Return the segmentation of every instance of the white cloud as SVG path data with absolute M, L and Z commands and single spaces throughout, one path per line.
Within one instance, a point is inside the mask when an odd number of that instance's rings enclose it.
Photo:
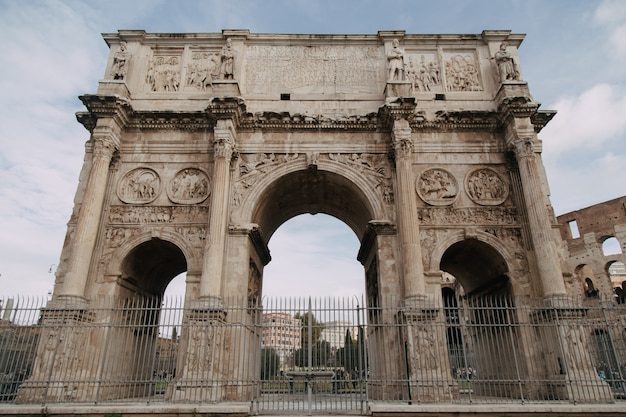
M 272 237 L 269 244 L 273 260 L 264 268 L 263 285 L 263 294 L 270 296 L 328 296 L 349 297 L 362 294 L 365 289 L 364 269 L 356 259 L 360 243 L 352 231 L 340 221 L 322 214 L 313 216 L 307 215 L 299 216 L 283 224 Z
M 606 84 L 599 84 L 583 92 L 579 96 L 564 98 L 549 106 L 558 110 L 557 114 L 541 133 L 546 153 L 553 155 L 567 151 L 584 149 L 597 149 L 606 142 L 616 139 L 626 131 L 626 96 L 619 95 L 616 87 Z
M 559 164 L 547 161 L 546 166 L 551 186 L 553 207 L 558 215 L 623 196 L 625 192 L 623 181 L 626 162 L 626 152 L 619 153 L 608 152 L 596 158 L 588 158 L 584 155 L 579 158 L 583 161 L 573 160 Z
M 605 27 L 610 32 L 609 38 L 613 47 L 616 56 L 622 58 L 626 57 L 626 2 L 619 0 L 604 0 L 598 7 L 595 12 L 594 21 L 598 24 Z

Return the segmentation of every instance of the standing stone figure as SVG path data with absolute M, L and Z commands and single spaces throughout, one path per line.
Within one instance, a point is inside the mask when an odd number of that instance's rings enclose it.
M 232 42 L 229 37 L 226 41 L 226 45 L 222 48 L 221 55 L 221 74 L 223 79 L 234 79 L 234 64 L 235 52 L 232 47 Z
M 502 42 L 500 46 L 500 50 L 496 52 L 494 58 L 496 62 L 500 76 L 501 82 L 512 80 L 519 80 L 519 73 L 516 68 L 515 63 L 512 56 L 507 50 L 508 42 Z
M 388 80 L 392 81 L 399 81 L 404 80 L 404 73 L 405 69 L 404 58 L 404 50 L 400 48 L 398 39 L 394 39 L 392 42 L 392 48 L 387 56 L 388 66 Z
M 120 80 L 125 79 L 128 68 L 128 63 L 130 55 L 127 51 L 127 46 L 125 42 L 121 42 L 119 51 L 115 53 L 113 63 L 112 69 L 112 73 L 113 79 Z

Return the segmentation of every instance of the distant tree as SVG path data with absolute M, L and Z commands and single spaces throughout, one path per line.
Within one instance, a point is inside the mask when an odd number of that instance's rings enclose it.
M 307 345 L 308 341 L 309 328 L 311 329 L 312 343 L 314 345 L 320 340 L 322 332 L 324 328 L 324 323 L 318 322 L 313 314 L 297 312 L 293 317 L 301 320 L 301 342 L 302 346 Z M 310 326 L 309 323 L 309 316 L 310 318 Z
M 366 340 L 364 327 L 360 326 L 358 330 L 357 340 L 356 342 L 357 354 L 356 358 L 357 364 L 357 369 L 361 368 L 360 369 L 362 374 L 361 377 L 366 373 L 367 355 L 368 355 L 367 350 Z
M 260 358 L 261 370 L 260 376 L 262 380 L 268 380 L 277 375 L 280 367 L 280 357 L 274 348 L 262 348 Z
M 332 360 L 330 343 L 326 341 L 319 341 L 312 346 L 312 356 L 311 365 L 314 367 L 327 367 Z M 308 345 L 303 345 L 301 349 L 296 350 L 294 353 L 294 361 L 296 366 L 305 368 L 309 366 Z
M 344 341 L 342 364 L 345 370 L 350 371 L 358 368 L 358 364 L 356 359 L 357 355 L 357 345 L 353 342 L 351 334 L 350 329 L 347 329 Z

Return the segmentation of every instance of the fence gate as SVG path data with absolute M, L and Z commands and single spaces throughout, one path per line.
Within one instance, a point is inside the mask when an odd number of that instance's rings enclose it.
M 362 414 L 366 411 L 368 363 L 365 338 L 367 324 L 363 300 L 356 297 L 349 299 L 313 299 L 309 298 L 264 300 L 259 321 L 261 347 L 259 358 L 261 370 L 255 401 L 257 411 L 262 414 L 286 412 L 299 414 L 346 413 Z

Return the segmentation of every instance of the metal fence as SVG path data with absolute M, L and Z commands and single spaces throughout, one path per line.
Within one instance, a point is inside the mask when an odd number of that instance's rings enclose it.
M 596 300 L 581 302 L 566 300 L 549 304 L 521 298 L 485 297 L 473 299 L 446 297 L 436 305 L 406 305 L 395 299 L 353 299 L 308 299 L 223 300 L 223 307 L 202 308 L 179 299 L 136 299 L 92 301 L 87 307 L 65 306 L 33 298 L 4 298 L 0 326 L 0 402 L 44 404 L 58 402 L 90 403 L 135 402 L 207 403 L 224 402 L 249 402 L 253 412 L 270 413 L 281 411 L 365 413 L 368 402 L 423 403 L 443 404 L 557 402 L 579 403 L 620 401 L 626 398 L 626 307 Z

